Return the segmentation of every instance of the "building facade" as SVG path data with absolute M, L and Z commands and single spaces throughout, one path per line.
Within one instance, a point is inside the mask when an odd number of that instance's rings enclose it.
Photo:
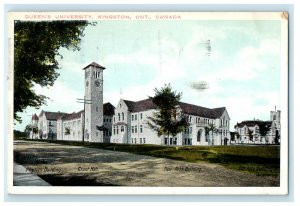
M 152 117 L 157 108 L 150 98 L 135 102 L 121 99 L 118 104 L 115 110 L 115 114 L 113 117 L 113 123 L 111 143 L 138 144 L 176 145 L 226 145 L 230 137 L 229 127 L 230 125 L 230 119 L 227 111 L 225 107 L 211 109 L 181 102 L 178 107 L 180 111 L 188 117 L 189 127 L 183 132 L 178 134 L 174 137 L 158 136 L 157 133 L 150 128 L 147 123 L 149 121 L 148 117 Z M 213 129 L 209 131 L 208 130 L 213 124 Z
M 84 105 L 84 110 L 78 112 L 68 113 L 42 111 L 36 121 L 39 131 L 35 138 L 55 140 L 72 141 L 102 142 L 128 144 L 145 144 L 168 145 L 226 145 L 230 137 L 229 127 L 230 125 L 230 119 L 227 111 L 225 107 L 211 109 L 182 102 L 178 104 L 178 112 L 183 114 L 188 118 L 189 126 L 185 130 L 174 137 L 159 136 L 147 125 L 148 117 L 153 117 L 153 113 L 157 111 L 157 107 L 150 98 L 139 101 L 120 100 L 116 108 L 110 103 L 103 104 L 103 72 L 105 68 L 94 62 L 83 68 L 84 72 L 85 95 L 81 100 Z
M 235 134 L 233 140 L 232 138 L 232 143 L 251 144 L 279 144 L 280 142 L 281 125 L 280 122 L 280 110 L 276 110 L 274 111 L 270 111 L 270 121 L 254 120 L 243 121 L 235 125 Z M 269 128 L 269 130 L 265 136 L 260 135 L 260 125 L 263 125 L 262 124 Z

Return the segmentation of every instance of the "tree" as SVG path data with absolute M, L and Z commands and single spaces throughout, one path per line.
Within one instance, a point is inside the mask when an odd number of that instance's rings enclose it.
M 247 133 L 248 131 L 249 140 L 253 142 L 253 130 L 250 130 L 248 127 Z
M 26 133 L 26 136 L 29 137 L 31 132 L 32 132 L 32 136 L 34 134 L 38 134 L 38 127 L 36 126 L 34 126 L 30 124 L 28 124 L 25 128 L 24 133 Z
M 218 133 L 218 130 L 217 130 L 215 125 L 213 124 L 209 124 L 209 126 L 206 126 L 205 129 L 206 134 L 209 134 L 211 131 L 212 136 L 212 140 L 214 140 L 214 133 Z
M 33 89 L 34 84 L 37 84 L 43 87 L 48 86 L 52 86 L 59 75 L 58 71 L 59 67 L 58 61 L 56 59 L 57 57 L 64 58 L 58 51 L 62 47 L 75 51 L 80 49 L 79 46 L 81 39 L 84 35 L 83 32 L 86 26 L 93 23 L 89 23 L 86 21 L 43 21 L 39 22 L 27 21 L 15 21 L 14 28 L 14 119 L 21 123 L 22 121 L 17 113 L 22 112 L 29 106 L 37 108 L 46 103 L 47 97 L 36 93 Z
M 158 136 L 165 135 L 169 138 L 170 135 L 174 137 L 175 136 L 189 126 L 189 124 L 186 115 L 181 112 L 179 106 L 179 102 L 181 98 L 182 93 L 178 93 L 172 90 L 172 88 L 169 83 L 163 87 L 159 90 L 156 88 L 154 89 L 155 95 L 152 99 L 153 103 L 158 107 L 158 111 L 154 112 L 153 117 L 148 117 L 147 125 L 153 130 L 157 132 Z
M 266 136 L 270 130 L 271 126 L 270 122 L 260 121 L 258 124 L 259 129 L 259 133 L 261 137 L 262 139 L 262 137 L 266 137 Z

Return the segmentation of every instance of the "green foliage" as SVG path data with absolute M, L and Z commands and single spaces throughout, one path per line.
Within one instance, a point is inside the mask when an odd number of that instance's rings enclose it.
M 258 123 L 259 128 L 259 132 L 261 136 L 261 137 L 265 137 L 268 133 L 270 131 L 271 125 L 269 122 L 262 121 Z
M 153 103 L 158 106 L 158 111 L 153 113 L 153 117 L 148 117 L 147 125 L 153 130 L 157 132 L 158 136 L 165 135 L 169 136 L 170 135 L 175 136 L 189 126 L 186 115 L 180 112 L 179 103 L 182 93 L 178 93 L 172 90 L 172 88 L 169 84 L 162 87 L 159 91 L 156 87 L 154 90 L 156 95 L 152 99 Z
M 27 135 L 25 132 L 22 132 L 18 130 L 13 130 L 14 139 L 25 139 Z
M 24 132 L 28 137 L 30 133 L 30 132 L 34 132 L 32 133 L 37 134 L 38 132 L 38 127 L 36 126 L 34 126 L 30 124 L 28 126 L 27 124 L 24 130 Z
M 247 131 L 248 133 L 250 142 L 251 141 L 253 141 L 253 136 L 254 138 L 253 134 L 253 130 L 250 130 L 249 127 Z
M 39 22 L 27 21 L 15 21 L 14 28 L 14 119 L 19 122 L 23 122 L 17 113 L 23 111 L 28 106 L 39 108 L 41 105 L 46 104 L 47 98 L 46 96 L 34 93 L 33 86 L 37 84 L 43 87 L 46 86 L 52 86 L 59 75 L 58 71 L 59 67 L 57 57 L 63 58 L 59 52 L 59 48 L 63 47 L 74 51 L 79 49 L 80 38 L 84 36 L 83 32 L 86 26 L 92 24 L 85 21 L 43 21 Z
M 66 127 L 65 130 L 64 134 L 66 135 L 70 135 L 71 132 L 69 127 Z

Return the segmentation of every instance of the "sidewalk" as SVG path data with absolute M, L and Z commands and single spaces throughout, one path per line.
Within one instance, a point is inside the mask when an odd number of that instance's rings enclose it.
M 14 168 L 13 185 L 16 186 L 52 186 L 38 176 L 27 171 L 25 167 L 16 163 L 14 163 Z

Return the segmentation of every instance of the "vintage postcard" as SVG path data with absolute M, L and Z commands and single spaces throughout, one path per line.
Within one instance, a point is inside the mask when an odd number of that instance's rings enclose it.
M 9 13 L 9 71 L 8 78 L 10 107 L 8 185 L 10 194 L 239 194 L 284 195 L 288 192 L 288 12 L 276 12 L 13 12 Z

